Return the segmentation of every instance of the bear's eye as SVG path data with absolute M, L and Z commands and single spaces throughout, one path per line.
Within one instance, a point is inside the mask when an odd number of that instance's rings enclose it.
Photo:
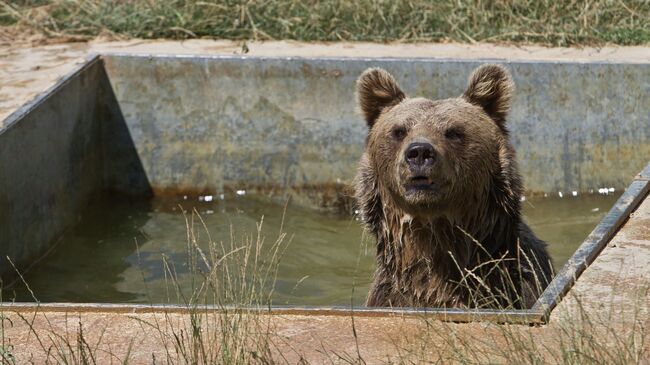
M 451 140 L 457 140 L 457 141 L 461 140 L 465 137 L 464 133 L 461 129 L 455 128 L 451 128 L 445 131 L 445 137 Z
M 392 128 L 391 134 L 394 139 L 398 140 L 402 140 L 406 136 L 407 132 L 405 128 L 403 127 L 397 127 L 393 129 Z

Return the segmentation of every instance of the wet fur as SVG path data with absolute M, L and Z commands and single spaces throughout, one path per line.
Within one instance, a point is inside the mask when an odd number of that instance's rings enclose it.
M 363 222 L 376 239 L 376 270 L 366 306 L 404 306 L 529 308 L 552 277 L 552 267 L 543 241 L 539 240 L 522 220 L 520 202 L 522 185 L 505 122 L 514 86 L 507 71 L 499 65 L 487 65 L 479 68 L 470 77 L 467 89 L 460 98 L 437 101 L 406 98 L 391 75 L 380 69 L 368 69 L 357 82 L 358 102 L 370 131 L 355 181 L 355 196 Z M 387 141 L 388 130 L 394 124 L 393 120 L 409 125 L 433 139 L 442 137 L 421 126 L 420 120 L 436 120 L 438 124 L 466 126 L 471 138 L 463 148 L 442 146 L 449 180 L 448 197 L 418 206 L 411 205 L 399 196 L 395 166 L 391 163 L 395 150 Z M 495 128 L 485 128 L 486 123 L 494 123 Z M 401 104 L 400 114 L 394 109 Z

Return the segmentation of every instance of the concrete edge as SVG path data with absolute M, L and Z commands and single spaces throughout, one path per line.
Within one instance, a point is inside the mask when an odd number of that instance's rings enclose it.
M 77 76 L 101 60 L 100 55 L 92 54 L 85 59 L 85 61 L 77 65 L 69 72 L 60 77 L 55 83 L 44 91 L 38 94 L 31 100 L 24 104 L 6 117 L 0 127 L 0 134 L 2 134 L 10 128 L 27 114 L 32 111 L 40 105 L 52 95 L 63 88 L 72 80 Z
M 597 65 L 646 65 L 650 66 L 650 61 L 638 62 L 625 62 L 614 60 L 558 60 L 538 59 L 494 58 L 489 57 L 483 58 L 434 57 L 392 57 L 388 56 L 376 57 L 340 56 L 316 56 L 312 57 L 300 56 L 288 56 L 228 55 L 214 54 L 215 55 L 197 54 L 137 53 L 104 51 L 90 54 L 95 56 L 106 57 L 159 58 L 166 59 L 207 59 L 230 60 L 275 60 L 298 61 L 302 60 L 309 61 L 379 61 L 414 62 L 438 62 L 491 63 L 504 63 L 508 64 L 512 63 L 531 64 L 574 64 Z
M 552 311 L 568 292 L 588 266 L 592 264 L 602 251 L 628 219 L 630 215 L 641 203 L 650 191 L 650 182 L 648 178 L 650 174 L 650 161 L 639 175 L 638 174 L 607 214 L 594 229 L 558 273 L 533 306 L 531 310 L 542 311 L 547 321 Z
M 202 305 L 129 304 L 95 303 L 0 303 L 0 312 L 5 311 L 22 313 L 27 312 L 31 313 L 41 311 L 51 313 L 65 313 L 69 312 L 82 313 L 114 313 L 129 314 L 160 313 L 177 313 L 182 314 L 196 312 L 203 312 L 226 313 L 231 312 L 274 315 L 278 316 L 287 315 L 350 317 L 421 317 L 442 321 L 463 323 L 481 321 L 516 324 L 544 324 L 544 313 L 536 310 L 509 310 L 505 311 L 482 309 L 465 310 L 459 309 L 427 308 L 359 308 L 338 306 L 326 307 L 280 306 L 248 306 Z

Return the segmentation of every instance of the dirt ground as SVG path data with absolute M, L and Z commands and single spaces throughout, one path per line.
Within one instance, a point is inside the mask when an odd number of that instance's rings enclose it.
M 417 353 L 414 362 L 431 361 L 456 348 L 446 341 L 472 342 L 476 348 L 492 349 L 484 360 L 504 359 L 494 349 L 509 341 L 504 328 L 538 345 L 541 353 L 557 348 L 560 335 L 565 330 L 568 318 L 587 317 L 595 332 L 612 330 L 623 337 L 631 333 L 648 337 L 650 331 L 650 198 L 646 200 L 604 251 L 580 278 L 567 297 L 553 313 L 549 324 L 541 327 L 511 326 L 484 323 L 456 324 L 428 321 L 421 318 L 386 317 L 382 318 L 355 318 L 354 327 L 351 317 L 311 316 L 278 316 L 270 318 L 279 350 L 290 364 L 303 360 L 318 363 L 358 362 L 358 354 L 368 363 L 403 360 Z M 0 32 L 0 122 L 20 106 L 47 88 L 91 53 L 208 54 L 243 54 L 246 47 L 250 56 L 341 57 L 419 57 L 524 60 L 555 60 L 619 62 L 649 62 L 650 47 L 558 48 L 501 46 L 484 44 L 380 44 L 358 43 L 309 44 L 295 42 L 242 43 L 227 41 L 194 40 L 182 42 L 136 40 L 113 42 L 99 40 L 81 43 L 35 44 L 30 39 L 18 41 Z M 70 335 L 73 343 L 81 321 L 89 343 L 101 339 L 100 363 L 116 362 L 130 351 L 131 363 L 151 363 L 166 356 L 163 343 L 174 339 L 161 337 L 143 322 L 163 318 L 163 314 L 140 314 L 97 312 L 70 313 L 42 312 L 38 314 L 18 313 L 4 309 L 4 343 L 0 349 L 10 349 L 17 363 L 41 363 L 49 345 L 61 339 L 53 334 Z M 188 322 L 187 316 L 169 315 L 179 323 Z M 650 341 L 645 340 L 646 356 L 650 353 Z M 640 319 L 643 325 L 640 329 L 632 326 Z M 522 355 L 521 362 L 530 362 Z M 650 362 L 645 356 L 641 362 Z

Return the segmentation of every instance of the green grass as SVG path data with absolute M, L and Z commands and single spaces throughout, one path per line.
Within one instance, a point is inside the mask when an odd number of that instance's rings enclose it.
M 650 0 L 597 0 L 593 1 L 507 0 L 486 1 L 366 0 L 313 0 L 309 1 L 287 0 L 212 1 L 178 0 L 163 1 L 159 0 L 60 0 L 12 1 L 0 0 L 0 24 L 16 24 L 29 27 L 52 37 L 61 36 L 93 37 L 101 34 L 129 38 L 161 38 L 182 39 L 203 37 L 242 40 L 290 39 L 304 41 L 436 41 L 533 43 L 556 46 L 617 44 L 622 45 L 637 45 L 650 43 Z

